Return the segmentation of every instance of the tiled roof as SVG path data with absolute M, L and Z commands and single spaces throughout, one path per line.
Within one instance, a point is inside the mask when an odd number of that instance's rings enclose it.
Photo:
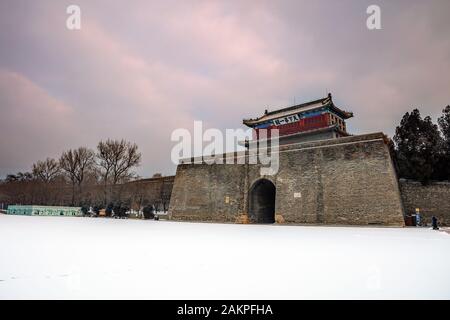
M 353 113 L 342 110 L 334 105 L 331 94 L 329 93 L 327 97 L 312 101 L 288 107 L 272 111 L 267 111 L 260 117 L 253 119 L 244 119 L 243 122 L 246 125 L 251 127 L 251 126 L 271 120 L 299 113 L 317 109 L 322 107 L 329 106 L 334 111 L 339 114 L 345 119 L 347 119 L 353 116 Z

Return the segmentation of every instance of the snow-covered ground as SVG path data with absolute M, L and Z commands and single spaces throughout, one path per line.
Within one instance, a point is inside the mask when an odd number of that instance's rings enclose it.
M 1 214 L 0 219 L 0 298 L 54 298 L 71 299 L 76 298 L 101 299 L 105 298 L 194 299 L 252 299 L 355 298 L 359 299 L 376 298 L 450 298 L 450 234 L 443 232 L 410 228 L 377 228 L 209 224 L 92 218 L 9 216 Z

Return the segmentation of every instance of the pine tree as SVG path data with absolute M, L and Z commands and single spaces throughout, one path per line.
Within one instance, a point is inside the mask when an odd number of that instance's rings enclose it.
M 400 177 L 418 180 L 424 184 L 428 183 L 435 175 L 435 167 L 439 159 L 439 149 L 442 142 L 437 125 L 433 123 L 429 116 L 422 119 L 418 109 L 414 109 L 411 113 L 407 112 L 403 117 L 399 126 L 397 126 L 394 140 L 396 144 L 397 158 Z
M 438 123 L 440 128 L 441 133 L 443 137 L 440 157 L 439 162 L 439 175 L 441 180 L 450 180 L 450 104 L 441 111 L 443 112 L 442 116 L 438 119 Z

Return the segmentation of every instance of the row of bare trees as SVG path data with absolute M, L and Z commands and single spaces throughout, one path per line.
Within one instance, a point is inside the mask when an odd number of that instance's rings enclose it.
M 101 202 L 105 205 L 114 200 L 114 190 L 116 185 L 129 181 L 136 177 L 134 170 L 141 163 L 141 155 L 136 144 L 123 140 L 108 140 L 99 142 L 95 151 L 85 147 L 64 151 L 58 159 L 49 158 L 33 163 L 31 173 L 20 173 L 8 175 L 2 185 L 2 197 L 8 197 L 9 203 L 48 204 L 61 204 L 80 205 L 87 202 Z M 67 200 L 68 188 L 70 188 L 71 200 Z M 98 193 L 102 193 L 102 200 L 99 199 Z

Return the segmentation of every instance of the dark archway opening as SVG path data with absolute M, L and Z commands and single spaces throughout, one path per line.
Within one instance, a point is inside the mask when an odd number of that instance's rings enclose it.
M 250 190 L 249 203 L 249 212 L 250 218 L 252 222 L 261 223 L 275 223 L 275 201 L 276 189 L 273 183 L 266 179 L 261 179 L 256 181 Z

